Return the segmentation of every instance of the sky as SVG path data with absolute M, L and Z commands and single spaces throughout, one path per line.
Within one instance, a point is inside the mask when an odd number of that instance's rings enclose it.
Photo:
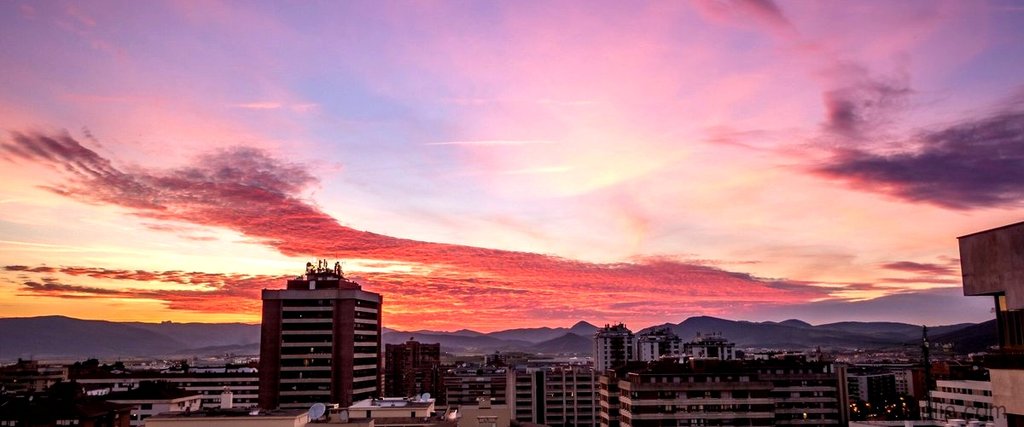
M 702 315 L 758 321 L 798 318 L 815 324 L 846 320 L 947 324 L 994 319 L 990 298 L 962 296 L 956 236 L 1024 220 L 1024 3 L 1008 1 L 794 2 L 712 0 L 691 2 L 552 1 L 336 2 L 92 2 L 0 1 L 0 317 L 55 315 L 120 321 L 259 322 L 261 288 L 279 288 L 318 258 L 341 262 L 348 277 L 384 297 L 384 326 L 404 330 L 500 329 L 623 321 L 633 329 Z

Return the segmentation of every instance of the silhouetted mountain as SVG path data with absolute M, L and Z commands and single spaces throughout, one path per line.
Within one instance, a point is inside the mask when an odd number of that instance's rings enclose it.
M 257 348 L 260 341 L 260 326 L 240 323 L 210 324 L 202 323 L 180 323 L 172 322 L 150 323 L 132 322 L 123 324 L 168 336 L 187 344 L 192 348 L 196 348 L 220 346 L 242 346 L 256 344 Z
M 462 329 L 455 331 L 435 331 L 427 330 L 405 331 L 400 331 L 392 329 L 384 328 L 384 332 L 395 332 L 419 334 L 438 335 L 455 336 L 472 337 L 483 336 L 487 334 L 467 329 Z
M 813 325 L 803 321 L 796 319 L 789 319 L 778 323 L 786 326 L 797 327 L 813 327 Z
M 572 333 L 567 333 L 559 337 L 550 340 L 535 344 L 528 349 L 534 352 L 554 354 L 555 353 L 569 353 L 590 355 L 593 351 L 593 337 L 585 337 Z
M 521 328 L 492 332 L 487 335 L 494 338 L 505 340 L 515 340 L 524 341 L 532 343 L 538 343 L 559 337 L 569 332 L 568 328 L 559 327 L 559 328 L 542 327 L 540 328 Z
M 824 328 L 860 334 L 865 334 L 876 335 L 887 340 L 908 340 L 919 339 L 922 335 L 922 326 L 893 322 L 854 322 L 841 322 L 819 325 L 815 328 Z M 940 326 L 929 326 L 929 335 L 937 335 L 961 329 L 972 324 L 966 323 L 964 324 L 959 324 Z
M 592 324 L 585 321 L 580 321 L 575 324 L 569 329 L 570 333 L 584 337 L 591 338 L 600 328 Z
M 698 332 L 707 334 L 720 332 L 726 338 L 734 342 L 740 347 L 765 347 L 803 349 L 818 347 L 829 348 L 876 348 L 890 346 L 899 346 L 921 334 L 921 327 L 902 323 L 890 322 L 842 322 L 815 326 L 799 320 L 792 319 L 781 322 L 762 322 L 734 321 L 705 316 L 690 317 L 677 325 L 665 325 L 685 340 L 693 339 Z M 971 324 L 960 324 L 943 326 L 929 327 L 930 331 L 948 332 L 958 330 Z
M 62 316 L 45 316 L 30 318 L 10 318 L 0 319 L 0 359 L 29 358 L 88 357 L 104 357 L 157 355 L 189 348 L 185 342 L 164 334 L 123 323 L 75 319 Z
M 997 345 L 998 343 L 996 320 L 994 319 L 978 324 L 967 326 L 957 330 L 938 335 L 930 335 L 930 342 L 940 345 L 947 344 L 952 344 L 953 351 L 959 353 L 969 353 L 985 351 L 989 347 Z
M 258 353 L 260 325 L 181 323 L 124 323 L 76 319 L 60 316 L 46 316 L 31 318 L 0 318 L 0 359 L 31 358 L 108 358 L 134 356 L 165 356 Z M 689 318 L 677 324 L 668 323 L 640 331 L 666 326 L 686 341 L 699 333 L 721 333 L 740 347 L 758 347 L 804 349 L 820 346 L 824 348 L 874 348 L 903 345 L 918 340 L 922 331 L 919 326 L 893 322 L 842 322 L 815 326 L 795 319 L 778 322 L 734 321 L 705 316 Z M 460 353 L 488 353 L 496 351 L 519 351 L 553 353 L 591 353 L 593 335 L 599 328 L 582 320 L 569 328 L 523 328 L 487 333 L 465 330 L 450 332 L 417 331 L 407 332 L 383 328 L 382 340 L 386 343 L 403 343 L 411 337 L 423 343 L 441 343 L 442 351 Z M 965 324 L 930 327 L 929 332 L 933 342 L 940 344 L 951 343 L 958 352 L 980 351 L 995 342 L 994 321 L 975 325 Z
M 517 350 L 529 347 L 532 343 L 524 341 L 512 340 L 504 340 L 488 336 L 469 336 L 453 335 L 445 333 L 431 333 L 394 331 L 382 334 L 382 341 L 386 344 L 403 344 L 411 338 L 422 343 L 440 343 L 442 351 L 462 353 L 488 353 L 496 351 L 506 351 Z
M 560 327 L 554 328 L 549 327 L 531 328 L 521 328 L 492 332 L 485 335 L 504 340 L 516 340 L 534 343 L 539 343 L 561 337 L 568 333 L 584 337 L 591 337 L 599 328 L 585 321 L 580 321 L 569 328 Z

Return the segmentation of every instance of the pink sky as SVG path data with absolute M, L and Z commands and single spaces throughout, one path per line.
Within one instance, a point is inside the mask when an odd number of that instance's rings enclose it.
M 341 259 L 349 276 L 385 296 L 385 326 L 400 329 L 479 329 L 624 321 L 637 328 L 702 315 L 755 320 L 890 320 L 932 324 L 988 320 L 990 300 L 960 296 L 956 236 L 1021 220 L 1024 195 L 1024 43 L 1024 8 L 1003 2 L 775 2 L 769 1 L 484 3 L 436 2 L 301 4 L 206 2 L 12 2 L 0 4 L 0 312 L 4 316 L 59 314 L 99 320 L 258 321 L 259 289 L 280 286 L 313 258 Z

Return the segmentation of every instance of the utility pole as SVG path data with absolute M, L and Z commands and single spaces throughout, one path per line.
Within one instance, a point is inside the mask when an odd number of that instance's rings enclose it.
M 931 368 L 928 337 L 927 334 L 927 326 L 923 326 L 922 335 L 921 351 L 922 353 L 922 362 L 924 366 L 926 401 L 927 420 L 933 419 L 933 412 L 931 396 Z

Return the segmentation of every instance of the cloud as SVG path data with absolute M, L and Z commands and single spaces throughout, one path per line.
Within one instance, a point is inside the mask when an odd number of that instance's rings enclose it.
M 433 146 L 462 145 L 497 146 L 518 145 L 554 144 L 556 141 L 546 140 L 462 140 L 460 141 L 446 141 L 425 143 L 424 145 Z
M 259 310 L 261 289 L 280 287 L 289 276 L 230 274 L 197 272 L 132 270 L 77 266 L 63 266 L 59 267 L 41 266 L 33 267 L 12 265 L 3 267 L 5 271 L 37 274 L 37 279 L 22 282 L 21 291 L 27 295 L 73 299 L 94 298 L 148 299 L 164 302 L 169 308 L 204 312 L 227 313 L 252 313 Z M 107 284 L 119 285 L 115 288 L 77 285 L 64 283 L 54 277 L 62 275 L 71 278 L 91 278 Z M 152 285 L 173 285 L 173 288 Z
M 880 193 L 911 202 L 924 202 L 952 209 L 965 210 L 996 207 L 1018 207 L 1024 199 L 1024 144 L 1024 110 L 1019 103 L 1015 108 L 948 126 L 922 131 L 909 140 L 897 145 L 898 152 L 875 152 L 854 148 L 842 148 L 824 165 L 813 170 L 816 174 L 843 180 L 856 189 Z
M 839 87 L 823 92 L 823 100 L 826 116 L 824 127 L 827 131 L 837 135 L 855 140 L 862 139 L 884 125 L 897 108 L 905 105 L 912 92 L 906 75 L 884 78 L 869 75 L 866 69 L 858 65 L 846 63 L 839 66 L 830 73 L 843 82 Z
M 922 263 L 907 261 L 884 263 L 881 268 L 913 273 L 936 275 L 954 275 L 959 271 L 950 265 L 946 265 L 931 263 Z
M 53 296 L 71 298 L 96 297 L 102 297 L 122 295 L 125 293 L 119 290 L 71 285 L 57 283 L 52 281 L 44 283 L 32 281 L 27 281 L 23 283 L 23 289 L 31 292 L 37 295 Z
M 779 6 L 772 0 L 722 0 L 720 1 L 693 1 L 693 6 L 706 18 L 717 22 L 738 24 L 753 23 L 781 36 L 792 37 L 796 35 L 795 28 Z
M 289 110 L 301 113 L 311 111 L 319 107 L 319 104 L 315 103 L 292 103 L 292 104 L 276 102 L 251 102 L 247 103 L 241 103 L 231 104 L 230 106 L 234 108 L 259 111 L 282 110 Z
M 546 255 L 403 239 L 348 228 L 299 195 L 318 181 L 301 166 L 270 157 L 264 151 L 243 147 L 219 150 L 200 156 L 190 166 L 164 170 L 135 169 L 125 172 L 66 134 L 14 133 L 10 141 L 0 144 L 0 152 L 12 160 L 50 165 L 65 172 L 63 182 L 48 189 L 58 194 L 86 202 L 120 206 L 133 215 L 161 222 L 230 229 L 291 257 L 323 257 L 391 262 L 408 267 L 406 271 L 358 272 L 361 281 L 386 295 L 393 321 L 401 325 L 424 321 L 423 313 L 438 309 L 449 315 L 473 316 L 478 326 L 501 325 L 513 313 L 541 309 L 564 312 L 586 307 L 612 318 L 653 319 L 652 314 L 640 308 L 628 313 L 610 306 L 625 299 L 643 298 L 682 305 L 702 304 L 710 314 L 732 303 L 798 302 L 827 296 L 827 290 L 726 271 L 715 267 L 662 259 L 649 259 L 625 263 L 590 263 Z M 194 281 L 199 273 L 153 272 L 62 267 L 61 273 L 114 280 Z M 279 288 L 283 282 L 266 278 L 214 277 L 208 287 L 249 301 L 246 310 L 259 303 L 257 290 L 237 283 Z M 174 308 L 233 310 L 224 304 L 201 300 L 213 295 L 205 291 L 160 293 Z

